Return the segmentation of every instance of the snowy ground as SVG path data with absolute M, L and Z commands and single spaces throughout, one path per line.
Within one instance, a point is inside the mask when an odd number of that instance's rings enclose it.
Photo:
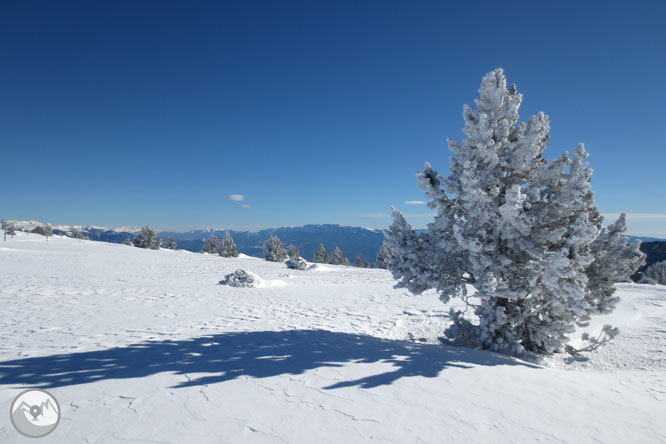
M 665 443 L 666 431 L 666 287 L 625 284 L 618 287 L 623 300 L 617 312 L 594 324 L 613 323 L 623 331 L 614 343 L 592 355 L 590 361 L 567 364 L 559 357 L 540 367 L 487 352 L 438 345 L 436 339 L 445 325 L 448 308 L 439 302 L 434 292 L 415 297 L 395 288 L 387 271 L 328 266 L 301 272 L 253 258 L 229 259 L 180 251 L 150 251 L 125 246 L 55 237 L 46 242 L 42 236 L 22 233 L 0 246 L 0 407 L 0 443 L 34 442 L 13 430 L 8 413 L 11 401 L 24 387 L 45 387 L 61 402 L 62 422 L 44 442 L 79 443 L 225 442 L 346 443 L 366 442 L 425 443 L 472 442 Z M 231 288 L 217 284 L 225 274 L 242 267 L 262 278 L 261 288 Z

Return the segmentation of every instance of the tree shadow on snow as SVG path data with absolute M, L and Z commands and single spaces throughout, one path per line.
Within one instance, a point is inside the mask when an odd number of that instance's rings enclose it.
M 390 384 L 401 378 L 414 376 L 435 377 L 443 370 L 449 367 L 466 368 L 474 366 L 515 365 L 538 367 L 512 358 L 483 351 L 462 348 L 384 339 L 363 335 L 317 330 L 293 330 L 285 331 L 231 332 L 183 340 L 150 341 L 112 349 L 26 358 L 0 362 L 0 385 L 16 384 L 46 388 L 82 384 L 108 379 L 137 378 L 163 372 L 188 375 L 188 380 L 174 387 L 193 386 L 228 381 L 243 376 L 262 378 L 286 374 L 296 375 L 319 367 L 340 367 L 347 363 L 387 363 L 393 365 L 391 370 L 359 379 L 339 382 L 324 388 L 329 389 L 351 386 L 369 388 Z M 206 373 L 198 377 L 196 373 Z

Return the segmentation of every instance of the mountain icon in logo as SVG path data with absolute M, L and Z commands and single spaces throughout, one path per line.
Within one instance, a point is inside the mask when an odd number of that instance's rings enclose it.
M 60 419 L 60 409 L 56 399 L 49 393 L 43 390 L 37 389 L 31 389 L 23 392 L 17 396 L 12 404 L 11 411 L 11 420 L 15 428 L 24 435 L 30 437 L 41 437 L 47 435 L 55 429 Z

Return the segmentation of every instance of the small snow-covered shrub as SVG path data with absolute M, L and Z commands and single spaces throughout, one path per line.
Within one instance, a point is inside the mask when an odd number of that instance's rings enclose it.
M 658 262 L 651 265 L 646 269 L 640 282 L 641 283 L 666 285 L 666 260 Z
M 253 287 L 257 285 L 257 281 L 253 275 L 241 269 L 235 270 L 235 272 L 225 275 L 224 279 L 219 282 L 220 284 L 235 287 Z
M 297 258 L 291 258 L 286 261 L 286 264 L 288 268 L 298 270 L 306 270 L 308 267 L 307 262 L 299 257 Z

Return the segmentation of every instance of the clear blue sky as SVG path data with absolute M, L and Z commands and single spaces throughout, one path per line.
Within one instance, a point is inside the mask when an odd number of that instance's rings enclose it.
M 551 138 L 547 154 L 550 159 L 584 141 L 594 170 L 593 187 L 602 213 L 630 212 L 630 233 L 666 237 L 666 138 L 666 2 L 527 2 L 508 5 L 503 2 L 385 1 L 239 1 L 235 2 L 99 1 L 1 1 L 0 6 L 0 217 L 107 226 L 144 224 L 175 229 L 212 226 L 239 229 L 324 223 L 374 227 L 387 227 L 390 204 L 403 210 L 416 227 L 431 220 L 424 205 L 407 205 L 403 202 L 425 200 L 413 174 L 428 160 L 442 173 L 448 172 L 447 136 L 461 138 L 463 103 L 473 103 L 482 75 L 500 66 L 524 96 L 521 119 L 541 110 L 551 117 Z M 232 193 L 245 196 L 243 201 L 228 198 Z

